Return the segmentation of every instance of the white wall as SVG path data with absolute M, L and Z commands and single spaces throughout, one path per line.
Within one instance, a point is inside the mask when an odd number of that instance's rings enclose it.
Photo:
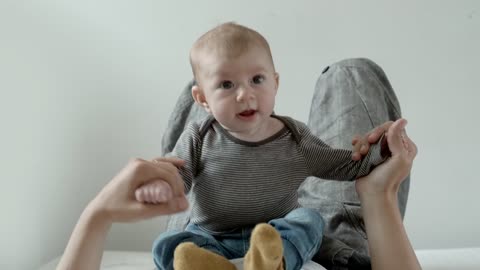
M 316 76 L 327 64 L 349 57 L 369 57 L 385 69 L 400 99 L 404 115 L 409 121 L 408 131 L 420 149 L 413 172 L 410 197 L 405 223 L 415 248 L 438 248 L 480 246 L 480 219 L 476 196 L 480 187 L 478 172 L 480 127 L 478 118 L 480 45 L 480 1 L 229 1 L 28 1 L 0 0 L 0 6 L 0 161 L 1 201 L 0 244 L 0 269 L 31 269 L 60 254 L 83 207 L 110 178 L 132 157 L 152 158 L 159 153 L 161 134 L 179 91 L 191 76 L 187 58 L 189 47 L 200 34 L 219 23 L 232 20 L 259 30 L 270 41 L 277 67 L 281 75 L 281 84 L 276 111 L 306 121 Z M 137 224 L 115 225 L 109 237 L 107 248 L 127 250 L 149 250 L 152 239 L 164 228 L 160 219 Z

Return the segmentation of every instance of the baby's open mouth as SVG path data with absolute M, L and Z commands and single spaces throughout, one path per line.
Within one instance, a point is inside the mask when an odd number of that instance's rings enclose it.
M 254 115 L 256 112 L 256 110 L 246 110 L 238 114 L 241 116 L 248 117 Z

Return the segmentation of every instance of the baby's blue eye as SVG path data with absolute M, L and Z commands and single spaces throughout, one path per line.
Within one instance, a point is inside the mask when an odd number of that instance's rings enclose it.
M 265 79 L 265 77 L 261 75 L 257 75 L 253 77 L 252 82 L 255 84 L 261 84 Z
M 229 81 L 224 81 L 220 83 L 220 88 L 225 89 L 230 89 L 234 87 L 234 86 L 233 82 Z

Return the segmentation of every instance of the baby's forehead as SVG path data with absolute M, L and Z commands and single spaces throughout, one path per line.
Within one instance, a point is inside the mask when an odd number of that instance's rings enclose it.
M 201 55 L 197 61 L 196 66 L 197 71 L 201 73 L 205 77 L 209 78 L 216 77 L 223 77 L 229 75 L 229 73 L 234 72 L 239 68 L 236 63 L 238 58 L 242 57 L 241 55 L 234 57 L 227 55 L 223 55 L 216 53 L 208 52 L 210 53 L 205 53 Z
M 197 69 L 209 73 L 219 73 L 231 71 L 234 72 L 239 68 L 246 69 L 269 69 L 272 64 L 270 60 L 270 57 L 267 51 L 259 47 L 243 51 L 235 54 L 210 51 L 204 51 L 199 54 L 196 63 Z
M 192 56 L 213 58 L 220 59 L 234 59 L 242 56 L 251 51 L 262 51 L 268 54 L 269 48 L 265 47 L 262 43 L 253 41 L 236 43 L 223 40 L 219 39 L 218 41 L 210 40 L 210 42 L 202 44 L 192 47 L 191 52 Z

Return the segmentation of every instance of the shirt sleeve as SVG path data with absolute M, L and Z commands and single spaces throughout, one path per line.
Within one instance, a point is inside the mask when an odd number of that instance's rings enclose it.
M 300 143 L 300 151 L 302 152 L 309 170 L 312 175 L 323 179 L 338 180 L 353 180 L 366 175 L 376 166 L 382 163 L 386 158 L 382 157 L 381 148 L 381 144 L 379 143 L 371 145 L 368 154 L 358 161 L 352 160 L 352 151 L 344 149 L 336 149 L 331 147 L 310 132 L 309 128 L 304 123 L 298 124 L 301 138 Z M 383 135 L 382 137 L 379 141 L 383 140 Z
M 171 152 L 166 155 L 168 157 L 176 157 L 185 160 L 185 165 L 178 170 L 180 174 L 183 179 L 185 187 L 185 192 L 188 193 L 191 189 L 194 177 L 196 175 L 196 171 L 198 167 L 201 146 L 200 145 L 201 141 L 199 131 L 199 125 L 195 123 L 190 123 L 185 129 L 179 138 L 174 148 Z

